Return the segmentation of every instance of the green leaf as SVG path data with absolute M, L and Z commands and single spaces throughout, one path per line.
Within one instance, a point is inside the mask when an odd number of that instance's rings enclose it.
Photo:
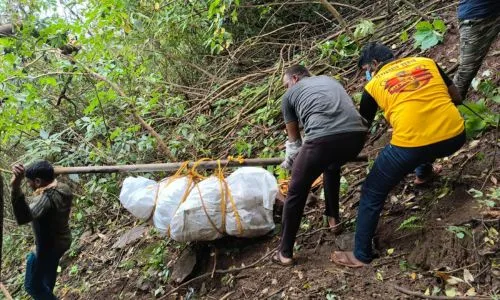
M 433 27 L 431 23 L 427 21 L 422 21 L 418 23 L 417 23 L 416 27 L 417 31 L 429 31 L 433 30 Z
M 496 95 L 491 98 L 495 103 L 500 104 L 500 95 Z
M 463 239 L 465 236 L 466 235 L 462 232 L 458 232 L 457 234 L 456 232 L 456 236 L 460 239 Z
M 375 29 L 375 25 L 372 21 L 368 20 L 362 20 L 356 27 L 354 33 L 354 37 L 358 39 L 361 38 L 363 38 L 374 33 Z
M 447 29 L 445 23 L 441 20 L 439 19 L 435 19 L 432 24 L 435 30 L 436 30 L 442 34 L 445 33 Z
M 406 42 L 409 38 L 408 32 L 406 30 L 402 32 L 400 36 L 400 40 L 403 42 Z

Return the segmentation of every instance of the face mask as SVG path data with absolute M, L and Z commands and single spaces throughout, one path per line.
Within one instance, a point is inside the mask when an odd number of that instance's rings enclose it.
M 366 80 L 369 81 L 372 79 L 372 74 L 371 76 L 370 70 L 366 70 L 365 73 Z

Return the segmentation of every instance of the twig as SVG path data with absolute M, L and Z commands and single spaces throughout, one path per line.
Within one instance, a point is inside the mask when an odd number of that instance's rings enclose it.
M 9 170 L 1 168 L 0 167 L 0 172 L 3 172 L 13 174 L 13 172 Z
M 425 14 L 411 3 L 410 1 L 406 0 L 400 0 L 407 5 L 416 13 L 421 17 L 426 20 L 428 20 L 431 18 Z
M 216 272 L 217 258 L 217 250 L 215 247 L 214 252 L 214 261 L 213 268 L 211 276 L 211 278 L 214 278 L 215 270 Z
M 260 258 L 251 264 L 250 265 L 238 268 L 234 268 L 221 270 L 215 270 L 214 274 L 223 274 L 236 272 L 251 268 L 257 265 L 268 257 L 275 252 L 278 248 L 279 247 L 277 247 L 272 250 L 268 252 Z M 192 279 L 182 284 L 166 293 L 163 297 L 159 298 L 161 300 L 161 299 L 165 299 L 170 295 L 176 292 L 182 288 L 189 285 L 190 284 L 201 279 L 208 277 L 212 274 L 212 272 L 208 272 Z
M 219 300 L 223 300 L 228 299 L 231 295 L 235 293 L 235 291 L 230 291 L 232 292 L 229 292 L 219 299 Z
M 337 20 L 346 33 L 350 36 L 353 41 L 356 40 L 353 33 L 341 15 L 335 8 L 333 5 L 326 0 L 322 0 L 320 1 L 323 5 Z
M 394 285 L 391 286 L 398 291 L 407 295 L 414 296 L 418 298 L 426 299 L 443 300 L 447 300 L 452 299 L 457 300 L 461 300 L 482 299 L 489 299 L 489 297 L 482 296 L 468 297 L 463 297 L 457 296 L 457 297 L 437 296 L 430 296 L 422 294 L 418 292 L 415 292 L 397 285 L 392 284 Z

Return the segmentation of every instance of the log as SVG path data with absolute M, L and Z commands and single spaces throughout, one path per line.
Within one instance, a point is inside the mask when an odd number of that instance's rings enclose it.
M 98 166 L 65 167 L 56 166 L 54 169 L 56 174 L 76 174 L 99 173 L 146 172 L 175 171 L 181 167 L 183 163 L 177 162 L 173 163 L 146 164 L 126 165 Z M 220 162 L 221 166 L 226 167 L 255 166 L 267 166 L 278 165 L 285 160 L 282 158 L 257 158 L 255 159 L 244 159 L 241 163 L 233 160 L 221 160 Z M 203 161 L 198 164 L 198 169 L 216 169 L 218 165 L 217 161 L 213 160 L 211 161 Z M 367 156 L 360 156 L 352 161 L 367 161 Z M 190 162 L 187 166 L 192 167 L 195 162 Z

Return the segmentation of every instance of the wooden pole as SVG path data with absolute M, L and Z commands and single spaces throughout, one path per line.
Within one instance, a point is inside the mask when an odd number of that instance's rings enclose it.
M 178 162 L 174 163 L 144 164 L 130 165 L 94 166 L 70 167 L 55 167 L 55 174 L 75 174 L 98 173 L 109 173 L 132 172 L 148 172 L 171 171 L 176 171 L 181 167 L 182 163 Z M 258 158 L 256 159 L 245 159 L 241 162 L 232 160 L 221 160 L 220 162 L 221 166 L 226 167 L 255 166 L 265 166 L 278 165 L 285 160 L 282 158 Z M 198 164 L 198 169 L 216 169 L 218 165 L 217 161 L 211 160 L 213 161 L 203 161 Z M 367 161 L 367 156 L 360 156 L 352 161 Z M 195 162 L 190 162 L 187 166 L 192 167 Z

